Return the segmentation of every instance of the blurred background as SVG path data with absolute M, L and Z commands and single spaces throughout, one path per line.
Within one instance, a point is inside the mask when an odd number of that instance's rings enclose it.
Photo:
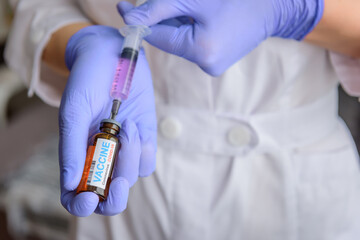
M 57 109 L 48 106 L 36 97 L 27 98 L 26 90 L 17 76 L 6 67 L 3 58 L 3 52 L 12 17 L 12 13 L 5 0 L 0 0 L 0 154 L 0 240 L 25 239 L 50 239 L 59 240 L 66 239 L 69 228 L 69 214 L 62 208 L 59 199 L 58 143 Z M 349 126 L 356 141 L 358 149 L 360 149 L 360 104 L 356 98 L 349 97 L 340 88 L 340 114 Z
M 68 240 L 69 215 L 60 203 L 59 194 L 58 140 L 57 109 L 47 106 L 38 97 L 27 98 L 27 91 L 16 74 L 10 71 L 5 65 L 3 57 L 3 52 L 8 32 L 11 24 L 12 14 L 6 0 L 0 0 L 0 155 L 0 240 L 14 240 L 41 239 Z

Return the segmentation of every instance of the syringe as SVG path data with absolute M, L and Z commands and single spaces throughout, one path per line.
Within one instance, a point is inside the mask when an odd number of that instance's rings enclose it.
M 140 49 L 143 38 L 151 33 L 151 30 L 147 26 L 133 25 L 131 26 L 125 26 L 119 30 L 121 34 L 125 37 L 123 44 L 122 51 L 118 63 L 110 94 L 113 99 L 113 103 L 111 111 L 110 119 L 115 119 L 121 104 L 123 100 L 127 100 L 132 81 L 133 75 L 136 65 L 137 61 L 138 53 Z

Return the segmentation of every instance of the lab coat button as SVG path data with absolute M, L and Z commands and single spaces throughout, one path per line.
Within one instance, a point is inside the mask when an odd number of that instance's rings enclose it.
M 159 126 L 161 134 L 166 138 L 172 140 L 178 138 L 181 134 L 182 128 L 181 124 L 176 118 L 172 117 L 166 117 L 161 121 Z
M 247 126 L 236 126 L 232 128 L 231 128 L 227 135 L 228 139 L 228 142 L 232 145 L 238 147 L 244 146 L 250 144 L 251 140 L 251 132 L 245 127 Z

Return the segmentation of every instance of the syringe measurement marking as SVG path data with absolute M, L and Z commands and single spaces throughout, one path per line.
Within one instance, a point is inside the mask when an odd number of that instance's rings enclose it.
M 128 59 L 123 58 L 119 58 L 118 65 L 116 69 L 115 78 L 113 82 L 111 94 L 112 97 L 117 98 L 127 99 L 129 92 L 136 62 L 137 61 L 132 61 Z

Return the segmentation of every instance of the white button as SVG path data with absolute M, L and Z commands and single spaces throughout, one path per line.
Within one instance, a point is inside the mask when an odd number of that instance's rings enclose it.
M 162 120 L 161 121 L 159 127 L 162 134 L 165 137 L 172 140 L 177 138 L 181 135 L 182 129 L 181 123 L 175 118 L 173 117 L 167 117 Z
M 238 147 L 244 146 L 250 144 L 251 140 L 251 133 L 249 129 L 245 126 L 239 126 L 232 127 L 228 133 L 228 140 L 231 145 Z

